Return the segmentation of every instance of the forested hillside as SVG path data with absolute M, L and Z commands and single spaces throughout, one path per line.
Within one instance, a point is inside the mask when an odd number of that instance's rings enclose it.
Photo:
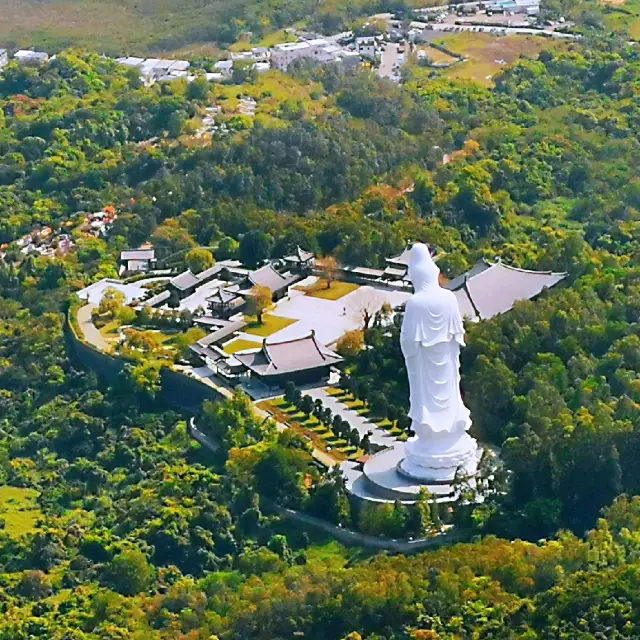
M 401 87 L 363 72 L 342 75 L 333 68 L 298 67 L 292 78 L 272 74 L 243 83 L 210 86 L 205 82 L 142 85 L 137 77 L 96 54 L 70 50 L 39 70 L 9 66 L 0 79 L 0 228 L 4 257 L 0 270 L 0 605 L 0 640 L 184 639 L 451 640 L 462 638 L 637 638 L 638 628 L 638 446 L 640 423 L 640 220 L 640 103 L 640 60 L 635 47 L 594 40 L 507 67 L 491 89 L 445 80 L 414 66 Z M 564 285 L 497 318 L 469 327 L 462 365 L 464 391 L 478 437 L 500 447 L 509 472 L 503 493 L 460 510 L 457 523 L 484 538 L 409 558 L 377 556 L 324 541 L 274 516 L 262 495 L 351 526 L 355 518 L 338 478 L 315 470 L 306 441 L 254 416 L 244 396 L 206 407 L 199 418 L 222 445 L 215 457 L 191 440 L 185 427 L 190 416 L 162 405 L 154 379 L 131 362 L 110 388 L 71 359 L 62 328 L 72 292 L 100 277 L 116 275 L 119 250 L 151 239 L 161 258 L 200 244 L 213 247 L 216 258 L 237 257 L 248 236 L 266 257 L 279 257 L 299 246 L 353 265 L 376 266 L 417 238 L 436 247 L 446 276 L 460 275 L 480 257 L 499 257 L 519 267 L 568 271 Z M 369 348 L 348 361 L 352 389 L 367 400 L 375 392 L 399 410 L 406 408 L 406 384 L 395 330 L 372 325 L 365 335 Z M 14 240 L 46 225 L 70 232 L 76 248 L 52 257 L 24 255 Z M 107 206 L 119 212 L 107 238 L 91 237 L 81 229 L 85 215 Z M 209 138 L 196 137 L 206 107 L 216 104 L 227 129 Z M 236 112 L 242 94 L 258 97 L 256 122 Z M 390 506 L 390 517 L 408 530 L 407 512 Z

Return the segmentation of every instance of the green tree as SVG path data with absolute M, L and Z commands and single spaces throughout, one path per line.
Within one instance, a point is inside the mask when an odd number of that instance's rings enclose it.
M 151 587 L 155 574 L 153 567 L 149 563 L 147 557 L 141 552 L 137 550 L 129 550 L 119 554 L 105 567 L 105 579 L 108 585 L 121 594 L 131 596 L 147 590 Z
M 196 274 L 214 266 L 215 262 L 213 255 L 209 250 L 202 248 L 194 248 L 187 252 L 185 256 L 185 262 L 192 273 Z

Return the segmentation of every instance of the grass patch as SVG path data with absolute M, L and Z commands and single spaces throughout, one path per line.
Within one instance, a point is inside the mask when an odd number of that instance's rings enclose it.
M 498 74 L 508 65 L 512 64 L 521 56 L 535 57 L 544 49 L 552 49 L 559 50 L 567 47 L 567 43 L 556 41 L 538 36 L 511 35 L 498 37 L 487 33 L 469 32 L 462 32 L 453 34 L 448 34 L 437 40 L 439 44 L 445 45 L 448 49 L 457 54 L 468 58 L 465 62 L 455 65 L 444 72 L 448 77 L 472 80 L 482 85 L 493 86 L 493 77 Z M 504 60 L 505 65 L 498 62 Z
M 387 418 L 383 419 L 375 422 L 376 426 L 380 428 L 384 428 L 388 429 L 388 428 L 393 426 L 392 422 Z
M 263 316 L 262 324 L 258 322 L 256 316 L 245 316 L 245 321 L 249 323 L 242 331 L 246 333 L 262 337 L 267 337 L 297 322 L 297 320 L 269 314 Z
M 332 282 L 330 287 L 327 287 L 327 281 L 323 279 L 318 279 L 318 281 L 312 285 L 301 289 L 308 295 L 312 297 L 335 301 L 358 289 L 359 285 L 351 283 L 339 281 Z
M 32 489 L 7 486 L 0 486 L 0 516 L 5 522 L 5 530 L 12 538 L 18 538 L 34 530 L 36 521 L 43 515 L 37 505 L 36 501 L 38 494 L 37 490 Z
M 299 411 L 290 416 L 287 412 L 288 404 L 281 399 L 277 399 L 276 403 L 270 400 L 260 402 L 257 406 L 271 414 L 279 422 L 288 426 L 295 432 L 308 439 L 315 448 L 329 455 L 337 462 L 341 462 L 347 459 L 346 455 L 337 449 L 328 450 L 328 440 L 336 438 L 335 434 L 325 425 L 317 420 L 314 416 L 308 418 Z
M 261 344 L 257 342 L 253 341 L 246 340 L 238 338 L 232 341 L 225 346 L 223 350 L 229 354 L 233 354 L 244 350 L 251 349 L 261 349 Z
M 347 408 L 355 410 L 360 409 L 364 407 L 364 403 L 362 400 L 356 399 L 352 399 L 354 400 L 347 401 L 345 404 Z

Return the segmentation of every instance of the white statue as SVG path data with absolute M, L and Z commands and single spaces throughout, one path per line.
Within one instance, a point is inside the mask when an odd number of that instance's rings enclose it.
M 415 435 L 405 446 L 406 457 L 400 464 L 400 470 L 414 479 L 425 481 L 444 482 L 452 480 L 458 468 L 468 474 L 475 473 L 477 462 L 477 442 L 466 433 L 471 425 L 470 413 L 463 403 L 460 390 L 459 354 L 464 342 L 464 327 L 456 298 L 452 292 L 442 288 L 439 283 L 439 271 L 425 244 L 415 244 L 411 250 L 409 261 L 409 276 L 416 292 L 407 302 L 401 333 L 401 345 L 407 366 L 410 389 L 410 414 Z

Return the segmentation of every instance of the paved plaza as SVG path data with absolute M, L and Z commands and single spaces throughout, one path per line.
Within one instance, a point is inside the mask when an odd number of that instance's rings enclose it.
M 365 307 L 372 313 L 378 311 L 386 301 L 394 308 L 405 302 L 411 294 L 368 286 L 363 286 L 335 301 L 305 295 L 302 291 L 291 289 L 289 297 L 282 300 L 272 312 L 275 315 L 297 320 L 299 321 L 273 334 L 268 339 L 274 342 L 288 340 L 309 334 L 311 330 L 315 331 L 320 342 L 325 345 L 332 345 L 347 331 L 362 328 L 363 323 L 362 314 Z

